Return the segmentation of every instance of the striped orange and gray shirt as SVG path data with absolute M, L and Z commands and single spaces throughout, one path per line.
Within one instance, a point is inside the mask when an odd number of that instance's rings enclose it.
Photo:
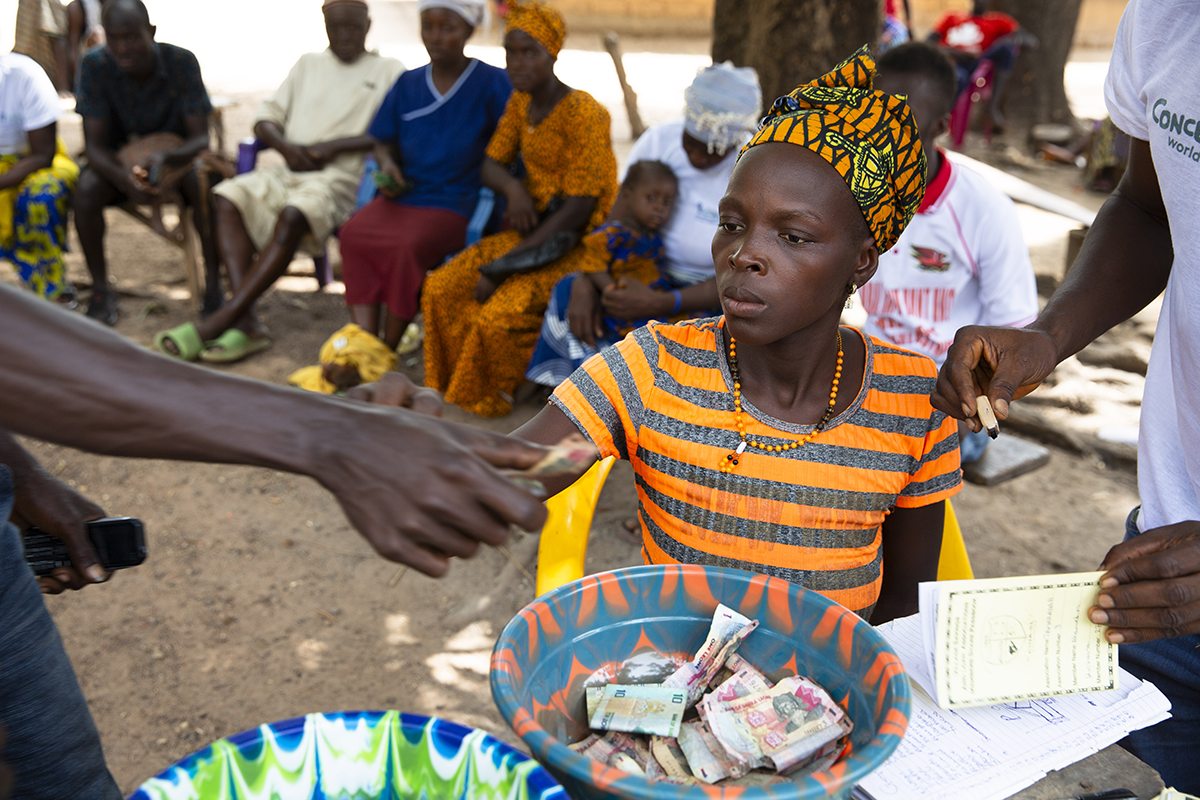
M 866 368 L 862 387 L 850 407 L 830 420 L 825 430 L 800 448 L 770 453 L 747 448 L 732 473 L 722 473 L 718 465 L 738 446 L 731 378 L 721 334 L 723 317 L 673 324 L 651 323 L 586 361 L 550 398 L 601 451 L 633 462 L 646 563 L 687 563 L 739 568 L 776 576 L 813 589 L 868 618 L 878 598 L 882 579 L 881 525 L 890 509 L 920 507 L 945 500 L 961 487 L 956 422 L 931 407 L 929 397 L 936 380 L 936 367 L 929 358 L 866 336 Z M 747 437 L 771 445 L 785 445 L 812 431 L 814 426 L 790 424 L 760 412 L 742 396 Z

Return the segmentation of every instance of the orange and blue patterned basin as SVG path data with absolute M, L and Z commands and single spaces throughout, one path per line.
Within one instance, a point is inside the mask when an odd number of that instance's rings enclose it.
M 822 596 L 785 580 L 739 570 L 696 566 L 656 565 L 630 568 L 589 576 L 549 592 L 522 610 L 503 630 L 491 658 L 491 692 L 502 714 L 540 762 L 548 768 L 574 800 L 617 797 L 638 800 L 792 800 L 822 797 L 847 798 L 856 783 L 885 761 L 901 742 L 911 711 L 910 687 L 900 660 L 881 635 L 852 612 Z M 587 735 L 583 682 L 605 665 L 615 668 L 632 656 L 653 651 L 690 658 L 704 641 L 717 603 L 722 603 L 761 623 L 739 648 L 739 653 L 769 675 L 784 671 L 811 677 L 845 707 L 854 724 L 850 752 L 829 769 L 791 781 L 756 787 L 683 786 L 638 778 L 575 753 L 565 745 Z
M 351 711 L 309 715 L 268 724 L 227 737 L 184 759 L 143 784 L 128 800 L 568 800 L 562 788 L 537 762 L 482 731 L 434 718 L 391 711 Z

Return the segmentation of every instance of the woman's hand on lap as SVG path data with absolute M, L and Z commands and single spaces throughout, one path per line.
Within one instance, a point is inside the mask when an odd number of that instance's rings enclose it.
M 489 299 L 496 290 L 498 286 L 492 279 L 485 275 L 480 276 L 474 291 L 474 298 L 477 303 L 483 304 Z
M 405 182 L 405 178 L 400 168 L 394 161 L 389 158 L 387 162 L 381 165 L 380 169 L 386 175 L 391 178 L 400 189 L 398 190 L 388 187 L 380 187 L 380 193 L 389 199 L 393 199 L 402 195 Z
M 620 319 L 631 320 L 649 318 L 663 318 L 668 316 L 673 303 L 670 295 L 652 289 L 640 281 L 632 278 L 623 278 L 605 288 L 602 298 L 603 309 L 610 315 Z
M 535 203 L 526 189 L 519 185 L 506 194 L 506 208 L 505 217 L 511 227 L 520 233 L 525 234 L 533 230 L 538 224 L 538 215 Z
M 597 336 L 602 335 L 602 311 L 597 290 L 587 274 L 581 273 L 574 279 L 567 311 L 567 318 L 570 331 L 578 339 L 595 348 Z

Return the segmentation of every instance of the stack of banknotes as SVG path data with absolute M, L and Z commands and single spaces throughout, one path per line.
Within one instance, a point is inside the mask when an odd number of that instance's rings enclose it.
M 587 715 L 593 734 L 571 746 L 576 752 L 639 776 L 676 783 L 715 783 L 729 779 L 749 778 L 748 783 L 769 782 L 777 776 L 831 766 L 844 751 L 852 725 L 844 710 L 817 684 L 801 676 L 784 677 L 775 684 L 735 651 L 759 623 L 719 604 L 705 642 L 693 659 L 666 673 L 658 683 L 613 683 L 612 678 L 624 676 L 628 670 L 604 670 L 594 675 L 586 689 Z M 637 671 L 643 675 L 654 672 L 641 662 Z

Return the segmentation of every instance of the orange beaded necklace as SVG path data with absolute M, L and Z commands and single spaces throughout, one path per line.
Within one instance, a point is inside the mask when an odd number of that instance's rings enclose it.
M 720 463 L 720 472 L 727 473 L 739 464 L 739 456 L 749 447 L 769 452 L 781 452 L 795 449 L 807 443 L 823 430 L 832 416 L 836 401 L 844 356 L 840 331 L 840 326 L 837 332 L 837 361 L 828 405 L 823 416 L 812 432 L 803 436 L 800 440 L 784 445 L 768 445 L 752 439 L 747 439 L 741 401 L 741 385 L 736 356 L 736 340 L 730 335 L 729 364 L 732 378 L 735 409 L 735 423 L 741 440 L 736 449 L 725 457 Z

